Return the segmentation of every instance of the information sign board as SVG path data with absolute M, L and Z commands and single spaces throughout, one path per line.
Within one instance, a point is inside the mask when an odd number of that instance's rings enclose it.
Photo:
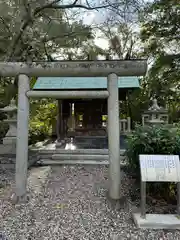
M 179 156 L 177 155 L 139 155 L 140 164 L 141 176 L 141 181 L 144 182 L 180 182 L 180 167 Z

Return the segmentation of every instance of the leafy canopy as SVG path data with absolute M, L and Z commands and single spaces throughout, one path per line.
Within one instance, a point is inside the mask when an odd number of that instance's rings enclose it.
M 151 90 L 151 95 L 156 95 L 156 96 L 164 98 L 164 100 L 168 100 L 172 99 L 177 100 L 179 97 L 180 81 L 180 15 L 180 7 L 179 0 L 157 0 L 152 3 L 148 4 L 141 19 L 141 38 L 145 45 L 147 55 L 148 53 L 152 61 L 152 66 L 149 73 L 150 86 L 149 87 Z

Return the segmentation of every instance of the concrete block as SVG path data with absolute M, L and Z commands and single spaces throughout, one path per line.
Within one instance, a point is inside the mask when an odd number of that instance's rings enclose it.
M 81 149 L 69 150 L 61 149 L 57 149 L 56 152 L 58 154 L 69 154 L 78 155 L 76 154 L 85 155 L 108 155 L 108 149 Z
M 6 145 L 16 145 L 16 140 L 17 138 L 16 137 L 12 137 L 11 135 L 11 137 L 7 136 L 4 138 L 3 139 L 3 144 Z
M 10 145 L 12 144 L 5 144 L 7 145 L 1 144 L 0 145 L 0 154 L 3 154 L 1 155 L 6 154 L 16 154 L 16 145 L 14 144 Z
M 105 160 L 104 161 L 102 160 L 103 161 L 95 160 L 86 160 L 88 159 L 80 160 L 58 160 L 44 159 L 40 159 L 39 163 L 42 165 L 109 165 L 109 161 Z
M 107 160 L 107 161 L 109 160 L 109 156 L 107 155 L 85 155 L 81 154 L 83 155 L 78 154 L 74 155 L 75 154 L 53 154 L 52 157 L 53 160 L 85 160 L 83 159 L 90 160 L 97 160 L 95 161 L 100 160 L 98 161 L 103 160 L 101 161 Z
M 134 213 L 133 216 L 134 221 L 136 225 L 138 228 L 153 229 L 179 229 L 180 231 L 180 217 L 174 214 L 146 214 L 146 218 L 145 219 L 141 218 L 141 214 L 139 213 Z

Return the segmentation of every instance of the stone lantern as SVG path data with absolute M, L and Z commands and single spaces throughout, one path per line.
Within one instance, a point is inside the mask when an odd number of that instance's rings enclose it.
M 1 109 L 0 110 L 1 111 L 6 113 L 7 117 L 8 118 L 3 121 L 9 124 L 9 129 L 5 136 L 3 140 L 3 145 L 16 145 L 17 131 L 17 107 L 14 99 L 12 99 L 9 105 Z
M 146 111 L 142 114 L 142 124 L 143 126 L 148 124 L 149 125 L 153 125 L 168 124 L 168 110 L 159 106 L 157 102 L 157 99 L 154 99 L 153 102 L 152 106 Z

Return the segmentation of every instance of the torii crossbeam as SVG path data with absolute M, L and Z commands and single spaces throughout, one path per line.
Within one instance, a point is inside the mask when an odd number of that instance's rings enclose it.
M 102 76 L 106 77 L 110 73 L 114 73 L 120 76 L 142 76 L 146 72 L 147 64 L 145 60 L 113 60 L 109 61 L 103 60 L 104 61 L 97 60 L 99 61 L 69 61 L 47 62 L 33 62 L 29 63 L 17 62 L 9 62 L 5 63 L 0 61 L 0 76 L 6 76 L 10 77 L 12 76 L 16 76 L 20 74 L 24 74 L 30 77 L 60 77 L 97 77 Z
M 27 176 L 28 156 L 28 136 L 29 114 L 29 101 L 28 97 L 44 97 L 45 95 L 41 93 L 39 96 L 30 91 L 29 82 L 30 77 L 93 77 L 107 77 L 108 87 L 107 91 L 101 92 L 101 93 L 97 91 L 97 98 L 108 98 L 108 133 L 109 155 L 109 179 L 110 183 L 109 188 L 109 194 L 112 199 L 120 199 L 120 185 L 121 181 L 120 172 L 120 144 L 119 121 L 119 109 L 118 86 L 118 76 L 142 76 L 146 74 L 147 68 L 147 64 L 146 60 L 113 60 L 111 61 L 107 60 L 99 61 L 70 61 L 48 62 L 31 62 L 27 63 L 17 62 L 0 62 L 0 76 L 10 77 L 19 76 L 18 87 L 18 106 L 17 129 L 16 161 L 16 196 L 18 201 L 23 200 L 26 195 Z M 68 96 L 72 98 L 81 98 L 81 92 L 74 94 L 67 92 L 67 96 L 64 96 L 60 91 L 59 98 L 67 98 Z M 86 98 L 95 98 L 96 92 L 87 91 L 83 93 Z M 49 91 L 47 97 L 58 97 L 58 93 L 54 94 Z

